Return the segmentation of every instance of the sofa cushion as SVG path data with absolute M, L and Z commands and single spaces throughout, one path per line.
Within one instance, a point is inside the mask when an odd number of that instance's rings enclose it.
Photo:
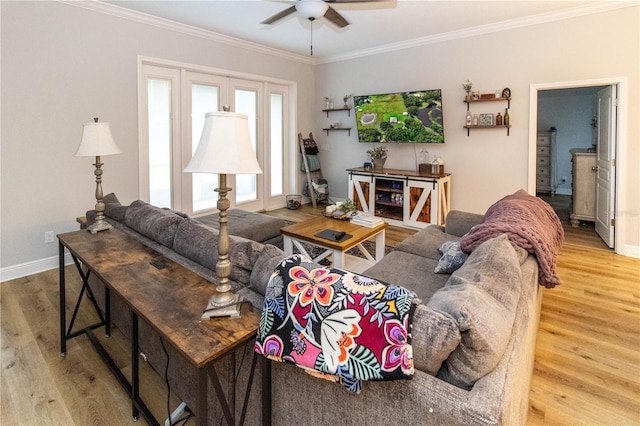
M 140 200 L 136 200 L 126 210 L 124 219 L 125 223 L 128 227 L 169 248 L 173 246 L 174 237 L 178 226 L 184 219 L 170 211 L 149 204 Z
M 268 282 L 276 267 L 285 257 L 284 251 L 272 245 L 265 245 L 259 255 L 253 266 L 251 273 L 249 287 L 253 290 L 262 295 L 265 295 Z
M 446 241 L 440 246 L 439 251 L 443 254 L 433 272 L 439 274 L 450 274 L 460 268 L 467 258 L 469 256 L 462 252 L 459 241 Z
M 218 231 L 202 224 L 193 219 L 183 219 L 177 229 L 173 247 L 175 252 L 196 262 L 214 271 L 219 258 L 218 251 Z M 231 235 L 229 235 L 229 257 L 232 267 L 229 279 L 245 285 L 249 285 L 251 272 L 254 263 L 258 258 L 263 247 L 260 243 Z
M 457 321 L 461 336 L 461 342 L 445 362 L 437 376 L 457 386 L 468 389 L 479 379 L 494 369 L 504 354 L 512 331 L 516 308 L 521 289 L 521 278 L 520 259 L 505 234 L 484 243 L 473 251 L 462 267 L 452 274 L 444 287 L 436 292 L 427 305 L 435 310 L 448 313 Z
M 447 215 L 445 221 L 445 228 L 444 232 L 448 234 L 460 237 L 469 232 L 472 227 L 481 223 L 484 219 L 484 215 L 455 210 L 451 210 Z
M 286 225 L 285 221 L 281 219 L 263 214 L 245 211 L 238 209 L 229 209 L 227 212 L 227 223 L 229 234 L 264 243 L 267 241 L 280 236 L 280 229 Z M 219 229 L 219 213 L 212 214 L 196 218 L 197 221 L 215 229 Z
M 395 251 L 400 251 L 439 261 L 442 256 L 438 249 L 445 241 L 458 241 L 459 237 L 445 233 L 443 227 L 438 225 L 430 225 L 404 240 L 396 246 Z
M 113 192 L 104 196 L 103 201 L 105 204 L 105 208 L 104 215 L 119 222 L 123 222 L 125 218 L 125 214 L 128 206 L 123 206 Z
M 435 260 L 400 251 L 393 251 L 370 268 L 363 272 L 363 274 L 391 284 L 400 285 L 416 293 L 417 297 L 425 302 L 431 298 L 433 294 L 447 282 L 449 276 L 442 274 L 434 274 L 433 271 L 437 264 L 437 260 Z
M 415 310 L 411 336 L 412 336 L 412 341 L 414 361 L 415 368 L 431 375 L 435 376 L 440 369 L 443 363 L 450 355 L 460 343 L 461 337 L 457 322 L 452 316 L 446 313 L 437 311 L 424 304 L 419 304 Z

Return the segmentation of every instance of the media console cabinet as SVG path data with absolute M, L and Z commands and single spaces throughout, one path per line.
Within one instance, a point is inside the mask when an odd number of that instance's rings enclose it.
M 348 169 L 349 189 L 348 195 L 355 203 L 358 210 L 385 219 L 389 224 L 418 228 L 423 228 L 430 224 L 443 225 L 446 216 L 450 209 L 451 195 L 451 174 L 447 173 L 442 174 L 420 173 L 415 171 L 395 169 L 372 170 L 360 167 Z

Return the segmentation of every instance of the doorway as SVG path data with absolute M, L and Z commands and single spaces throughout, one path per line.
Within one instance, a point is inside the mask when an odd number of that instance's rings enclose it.
M 615 166 L 615 159 L 624 149 L 624 138 L 619 136 L 620 120 L 621 104 L 614 100 L 612 110 L 603 111 L 600 100 L 603 92 L 624 95 L 624 79 L 602 80 L 596 80 L 532 85 L 530 95 L 529 189 L 531 193 L 537 192 L 537 175 L 538 131 L 552 133 L 557 141 L 556 146 L 551 148 L 552 158 L 550 162 L 549 190 L 539 194 L 555 208 L 561 217 L 571 215 L 573 179 L 572 172 L 572 150 L 577 150 L 594 157 L 593 171 L 589 170 L 594 183 L 596 175 L 606 175 L 606 193 L 598 194 L 595 183 L 590 189 L 591 205 L 596 205 L 596 193 L 601 197 L 599 210 L 605 209 L 604 213 L 595 214 L 585 222 L 574 220 L 574 224 L 580 223 L 580 232 L 595 230 L 596 216 L 607 216 L 606 223 L 609 227 L 605 230 L 599 229 L 599 233 L 606 246 L 617 249 L 624 226 L 623 220 L 616 221 L 615 212 L 619 211 L 620 199 L 615 195 L 620 193 L 619 178 L 625 176 L 619 168 Z M 602 145 L 610 150 L 606 153 L 598 152 L 597 142 L 603 136 L 600 128 L 611 128 L 610 136 Z M 599 161 L 595 164 L 595 155 L 599 160 L 601 155 L 608 163 L 602 168 Z M 603 118 L 609 121 L 605 123 L 599 122 Z M 570 230 L 570 225 L 564 228 Z

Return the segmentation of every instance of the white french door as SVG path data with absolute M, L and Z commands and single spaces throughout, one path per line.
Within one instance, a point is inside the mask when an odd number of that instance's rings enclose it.
M 226 100 L 226 78 L 214 75 L 188 71 L 184 73 L 183 92 L 185 96 L 183 108 L 184 112 L 183 117 L 188 124 L 185 128 L 184 141 L 182 145 L 182 164 L 187 164 L 198 146 L 204 124 L 205 114 L 211 111 L 219 111 Z M 192 173 L 183 175 L 182 192 L 182 210 L 195 214 L 216 209 L 217 194 L 212 188 L 218 188 L 218 174 Z
M 261 175 L 228 175 L 227 184 L 233 189 L 228 196 L 232 206 L 251 211 L 275 209 L 284 206 L 288 185 L 288 147 L 290 143 L 288 86 L 276 84 L 266 81 L 232 78 L 211 73 L 180 68 L 143 63 L 141 67 L 139 91 L 140 145 L 140 198 L 158 206 L 171 208 L 195 215 L 215 211 L 218 194 L 214 190 L 218 186 L 218 176 L 210 174 L 190 174 L 182 172 L 196 148 L 200 138 L 206 112 L 222 110 L 222 105 L 229 105 L 232 111 L 246 114 L 249 119 L 251 141 L 257 159 L 263 171 Z
M 264 122 L 263 115 L 263 83 L 230 78 L 229 87 L 231 95 L 231 110 L 248 116 L 249 130 L 252 146 L 264 174 L 264 158 L 263 127 Z M 234 197 L 236 205 L 243 209 L 253 211 L 264 209 L 263 187 L 263 180 L 262 175 L 236 175 L 230 178 L 231 186 L 235 192 Z

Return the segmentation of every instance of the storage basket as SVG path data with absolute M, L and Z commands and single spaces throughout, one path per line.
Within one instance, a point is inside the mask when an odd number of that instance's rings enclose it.
M 287 195 L 286 198 L 286 205 L 288 209 L 292 210 L 296 210 L 300 208 L 301 208 L 301 202 L 302 196 L 300 195 Z

